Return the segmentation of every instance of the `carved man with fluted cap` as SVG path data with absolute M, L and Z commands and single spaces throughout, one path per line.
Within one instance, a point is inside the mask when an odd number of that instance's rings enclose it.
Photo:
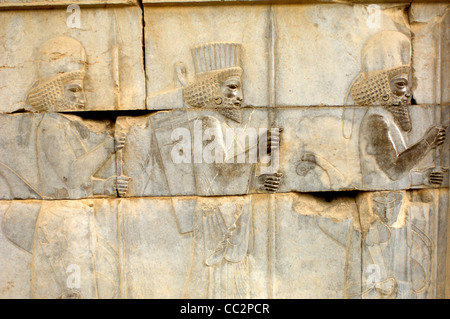
M 212 112 L 203 114 L 197 119 L 202 121 L 202 131 L 218 132 L 212 138 L 205 135 L 202 139 L 203 147 L 207 148 L 209 143 L 215 143 L 224 153 L 224 163 L 215 163 L 211 165 L 197 164 L 196 177 L 201 179 L 197 184 L 197 194 L 202 195 L 219 195 L 212 189 L 222 186 L 216 191 L 224 194 L 223 186 L 230 184 L 230 179 L 237 179 L 244 176 L 249 177 L 247 182 L 240 180 L 241 187 L 247 189 L 256 188 L 271 192 L 276 191 L 280 182 L 280 174 L 263 174 L 252 186 L 251 169 L 252 165 L 239 163 L 236 159 L 240 154 L 249 152 L 251 148 L 257 148 L 261 139 L 267 140 L 267 150 L 269 155 L 272 150 L 278 149 L 279 135 L 275 132 L 269 132 L 253 139 L 249 138 L 248 143 L 239 136 L 234 136 L 237 146 L 237 153 L 229 152 L 226 140 L 226 128 L 241 129 L 244 135 L 246 127 L 255 128 L 259 127 L 263 124 L 251 122 L 251 116 L 245 120 L 242 115 L 242 103 L 244 98 L 242 82 L 243 69 L 240 67 L 241 45 L 236 43 L 209 43 L 197 46 L 192 51 L 196 73 L 194 82 L 184 88 L 183 93 L 185 104 L 190 107 Z M 226 154 L 233 153 L 234 161 Z M 248 193 L 245 191 L 240 191 L 236 193 Z M 223 178 L 227 183 L 221 183 Z M 194 144 L 194 154 L 196 149 Z M 227 162 L 230 159 L 232 163 Z
M 443 174 L 428 170 L 426 178 L 420 178 L 411 171 L 430 151 L 443 143 L 445 139 L 445 129 L 435 126 L 431 127 L 417 143 L 407 147 L 404 136 L 413 129 L 408 108 L 411 99 L 410 80 L 411 42 L 407 36 L 397 31 L 383 31 L 372 36 L 365 45 L 362 54 L 363 76 L 351 89 L 352 98 L 358 105 L 370 107 L 363 118 L 359 133 L 360 158 L 363 188 L 379 191 L 362 193 L 357 196 L 363 231 L 363 268 L 363 272 L 372 273 L 363 283 L 363 298 L 411 298 L 418 288 L 414 285 L 417 281 L 414 269 L 410 251 L 418 248 L 423 242 L 413 226 L 407 213 L 408 199 L 404 190 L 412 185 L 435 184 L 439 185 L 443 179 Z M 428 260 L 416 262 L 427 264 Z
M 206 163 L 195 163 L 196 146 L 194 142 L 194 172 L 198 197 L 192 222 L 194 236 L 192 264 L 182 297 L 189 298 L 247 298 L 251 296 L 250 270 L 251 269 L 249 256 L 252 250 L 252 196 L 230 197 L 231 196 L 216 197 L 225 194 L 246 194 L 254 188 L 255 163 L 238 163 L 235 159 L 227 163 L 229 151 L 224 137 L 226 128 L 243 128 L 252 127 L 251 116 L 247 119 L 243 119 L 241 107 L 243 100 L 242 79 L 243 69 L 239 66 L 241 45 L 234 43 L 209 43 L 193 48 L 193 55 L 196 74 L 195 81 L 183 89 L 184 101 L 189 107 L 202 109 L 202 112 L 195 123 L 204 132 L 211 131 L 212 135 L 203 133 L 202 148 L 206 149 L 214 144 L 215 152 L 223 153 L 223 161 Z M 265 192 L 276 192 L 280 183 L 281 174 L 262 174 L 256 182 Z M 267 138 L 267 132 L 262 136 L 257 137 L 247 145 L 239 145 L 239 136 L 232 136 L 238 142 L 236 156 L 242 153 L 248 153 L 252 147 L 259 147 L 256 139 Z M 268 149 L 273 151 L 278 148 L 278 134 L 272 134 L 268 139 Z

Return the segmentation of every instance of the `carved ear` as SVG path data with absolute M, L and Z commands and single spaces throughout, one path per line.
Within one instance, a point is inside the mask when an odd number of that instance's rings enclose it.
M 215 105 L 219 106 L 220 105 L 223 103 L 222 97 L 218 96 L 217 95 L 214 99 Z

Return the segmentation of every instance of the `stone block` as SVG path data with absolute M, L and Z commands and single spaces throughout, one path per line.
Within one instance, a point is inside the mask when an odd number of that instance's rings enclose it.
M 273 190 L 265 183 L 274 178 L 274 173 L 281 173 L 283 177 L 277 177 L 276 191 L 284 193 L 293 191 L 304 192 L 359 190 L 388 190 L 448 186 L 448 171 L 440 159 L 448 157 L 448 141 L 434 148 L 425 142 L 437 132 L 434 114 L 448 107 L 409 106 L 407 115 L 413 127 L 408 133 L 400 127 L 392 112 L 382 107 L 364 108 L 360 107 L 280 108 L 274 110 L 259 108 L 240 110 L 241 123 L 231 120 L 216 110 L 184 110 L 159 112 L 139 117 L 118 117 L 115 136 L 123 134 L 127 137 L 120 161 L 120 173 L 130 178 L 126 196 L 159 196 L 190 195 L 215 196 L 259 193 Z M 281 128 L 278 151 L 266 156 L 265 143 L 268 139 L 266 133 L 270 127 Z M 375 117 L 390 125 L 383 134 L 372 127 Z M 344 118 L 344 113 L 351 109 L 352 118 Z M 270 118 L 275 119 L 275 125 L 271 126 Z M 350 132 L 349 136 L 343 135 L 346 130 Z
M 128 8 L 107 8 L 100 9 L 84 8 L 80 10 L 80 24 L 73 26 L 70 14 L 64 9 L 44 10 L 0 11 L 1 27 L 0 35 L 4 48 L 0 54 L 0 112 L 6 113 L 21 110 L 37 112 L 63 112 L 105 110 L 144 109 L 145 93 L 142 42 L 142 13 L 140 8 L 136 6 Z

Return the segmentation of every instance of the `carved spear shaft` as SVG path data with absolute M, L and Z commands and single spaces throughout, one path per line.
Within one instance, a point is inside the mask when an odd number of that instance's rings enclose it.
M 116 11 L 114 9 L 113 14 L 113 27 L 112 50 L 112 68 L 113 84 L 114 106 L 114 110 L 119 110 L 121 102 L 120 89 L 120 76 L 119 72 L 120 68 L 120 58 L 119 53 L 121 42 L 120 32 L 117 21 Z M 119 275 L 119 284 L 120 298 L 127 298 L 126 270 L 125 249 L 124 218 L 124 211 L 125 207 L 119 202 L 117 210 L 118 243 L 118 253 Z M 115 155 L 116 157 L 116 188 L 118 183 L 117 177 L 122 176 L 123 172 L 122 149 L 116 151 Z M 116 126 L 115 133 L 116 136 L 120 136 L 122 132 L 121 128 Z M 118 195 L 120 196 L 119 192 L 117 191 Z M 118 124 L 116 120 L 116 125 Z
M 120 76 L 119 72 L 120 66 L 120 58 L 119 53 L 121 42 L 120 31 L 118 26 L 116 14 L 115 9 L 113 15 L 114 16 L 113 21 L 113 28 L 112 51 L 112 71 L 113 79 L 114 109 L 116 110 L 120 109 L 121 100 L 120 83 Z
M 443 33 L 442 26 L 443 20 L 437 22 L 437 29 L 438 35 L 436 40 L 437 42 L 437 51 L 435 85 L 435 100 L 438 105 L 434 108 L 434 119 L 436 124 L 442 127 L 446 128 L 449 123 L 448 112 L 446 112 L 446 108 L 443 107 L 443 97 L 442 97 L 444 89 L 443 76 L 443 67 L 445 70 L 445 62 L 442 61 L 442 57 L 445 56 L 445 46 L 442 45 L 443 39 L 442 41 Z M 442 159 L 442 154 L 441 147 L 436 147 L 434 157 L 435 163 L 435 167 L 437 170 L 442 172 L 441 166 L 448 166 L 447 162 L 441 163 Z
M 270 32 L 269 41 L 269 104 L 270 108 L 268 121 L 271 128 L 276 128 L 276 82 L 275 71 L 276 73 L 275 64 L 275 49 L 277 37 L 277 27 L 272 5 L 271 4 L 269 14 L 270 23 L 269 26 L 269 34 Z M 275 194 L 270 194 L 268 229 L 269 232 L 268 237 L 269 259 L 269 298 L 275 299 L 275 278 L 276 256 L 276 199 Z M 271 153 L 271 160 L 270 165 L 273 166 L 273 153 Z

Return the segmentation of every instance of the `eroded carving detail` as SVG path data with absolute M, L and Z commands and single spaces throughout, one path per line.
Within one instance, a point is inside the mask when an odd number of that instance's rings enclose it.
M 362 246 L 363 268 L 367 271 L 363 285 L 362 297 L 369 299 L 394 299 L 427 298 L 432 293 L 430 289 L 434 283 L 432 278 L 434 247 L 432 236 L 438 230 L 432 225 L 436 216 L 432 208 L 434 204 L 433 194 L 428 190 L 420 190 L 423 195 L 419 200 L 415 190 L 409 193 L 402 191 L 390 191 L 359 194 L 357 198 L 359 209 L 362 214 L 362 227 L 363 231 Z

